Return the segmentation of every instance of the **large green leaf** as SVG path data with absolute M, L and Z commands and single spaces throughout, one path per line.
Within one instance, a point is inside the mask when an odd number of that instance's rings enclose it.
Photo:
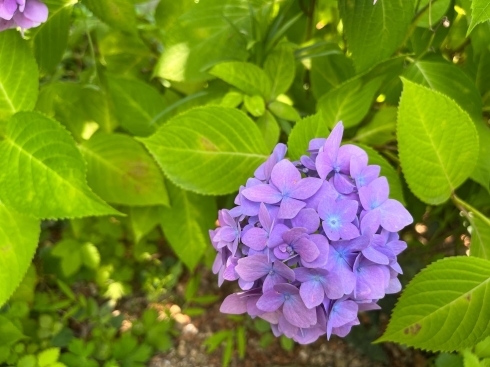
M 434 29 L 438 23 L 448 10 L 451 4 L 451 0 L 420 0 L 418 3 L 417 13 L 424 10 L 424 13 L 419 17 L 417 22 L 417 26 L 422 27 Z
M 267 74 L 260 68 L 253 64 L 245 62 L 227 62 L 216 65 L 209 73 L 236 87 L 237 88 L 250 95 L 260 95 L 265 98 L 267 98 L 271 95 L 272 87 L 271 81 Z
M 40 221 L 28 216 L 20 214 L 8 208 L 0 201 L 0 285 L 0 307 L 4 304 L 12 294 L 18 286 L 26 273 L 34 256 L 38 241 L 40 229 Z
M 215 227 L 214 223 L 217 213 L 215 198 L 208 196 L 201 196 L 181 189 L 173 185 L 169 185 L 169 190 L 172 208 L 162 208 L 161 224 L 164 234 L 173 250 L 182 262 L 191 270 L 193 270 L 202 256 L 207 246 L 211 246 L 208 230 Z
M 393 54 L 403 42 L 412 19 L 414 11 L 414 2 L 403 0 L 379 0 L 373 5 L 373 0 L 339 0 L 339 8 L 343 22 L 343 27 L 347 40 L 348 49 L 352 52 L 352 57 L 357 70 L 362 71 L 366 70 L 378 62 L 385 59 Z
M 326 93 L 354 76 L 355 72 L 352 60 L 344 55 L 337 45 L 330 45 L 325 55 L 317 56 L 311 58 L 311 89 L 316 98 L 319 98 Z
M 160 120 L 160 113 L 165 109 L 166 105 L 163 98 L 156 89 L 141 81 L 118 77 L 110 76 L 108 78 L 110 93 L 115 109 L 115 114 L 121 126 L 132 134 L 140 136 L 147 136 L 153 133 L 156 129 Z
M 72 138 L 66 130 L 57 122 L 36 112 L 19 112 L 11 118 L 7 126 L 5 138 L 0 144 L 0 198 L 7 205 L 22 213 L 27 213 L 41 219 L 50 218 L 68 218 L 101 215 L 120 214 L 109 206 L 93 193 L 86 183 L 85 170 L 85 163 Z
M 307 154 L 308 145 L 311 139 L 316 138 L 326 138 L 329 134 L 329 125 L 325 120 L 321 112 L 304 118 L 297 122 L 290 133 L 288 141 L 288 155 L 291 160 L 299 160 L 301 156 Z
M 295 74 L 295 60 L 292 48 L 286 43 L 282 43 L 277 46 L 268 56 L 264 64 L 264 69 L 272 84 L 271 92 L 270 99 L 273 99 L 280 94 L 287 92 L 293 81 Z
M 140 139 L 153 155 L 169 179 L 179 186 L 198 193 L 213 195 L 221 195 L 230 193 L 237 190 L 263 161 L 267 158 L 268 151 L 261 133 L 256 125 L 243 112 L 230 108 L 215 106 L 205 106 L 188 111 L 171 119 L 165 124 L 151 137 Z
M 471 7 L 472 8 L 471 21 L 467 33 L 468 36 L 476 25 L 490 20 L 490 2 L 487 0 L 472 0 Z
M 110 203 L 134 206 L 159 205 L 169 205 L 168 196 L 165 186 L 162 173 L 156 163 L 142 145 L 129 136 L 121 134 L 113 134 L 99 133 L 80 146 L 83 155 L 87 163 L 87 179 L 89 184 L 102 199 Z
M 0 315 L 0 344 L 3 347 L 12 345 L 16 343 L 26 337 L 22 333 L 18 328 L 18 326 L 14 325 L 11 320 L 4 316 Z
M 384 158 L 375 150 L 371 147 L 360 144 L 355 144 L 365 150 L 368 155 L 369 160 L 369 164 L 375 165 L 379 165 L 381 168 L 380 175 L 386 177 L 388 181 L 390 189 L 390 197 L 399 201 L 405 205 L 406 204 L 404 199 L 402 187 L 399 174 L 397 172 L 389 162 Z
M 84 3 L 96 16 L 109 25 L 114 28 L 129 32 L 136 32 L 136 16 L 134 4 L 131 0 L 84 0 Z
M 490 310 L 488 306 L 490 291 L 490 261 L 473 257 L 451 257 L 433 263 L 423 270 L 411 281 L 402 294 L 394 310 L 389 324 L 384 334 L 378 341 L 392 341 L 431 351 L 448 351 L 461 350 L 467 347 L 471 347 L 490 334 Z
M 478 133 L 479 139 L 479 153 L 475 168 L 471 174 L 470 178 L 477 182 L 490 191 L 490 129 L 488 125 L 481 121 L 475 121 L 475 126 Z
M 318 101 L 317 105 L 318 109 L 322 111 L 327 125 L 332 128 L 338 121 L 342 121 L 346 128 L 354 126 L 361 122 L 368 112 L 373 102 L 375 95 L 381 84 L 382 78 L 380 77 L 364 82 L 362 78 L 356 77 L 331 90 L 322 96 Z
M 272 151 L 276 144 L 278 143 L 280 135 L 280 128 L 276 119 L 270 112 L 266 110 L 264 114 L 256 121 L 256 123 L 264 138 L 268 150 Z
M 473 81 L 459 68 L 452 64 L 445 62 L 416 61 L 408 67 L 404 73 L 405 77 L 413 82 L 420 84 L 432 89 L 440 92 L 456 101 L 475 121 L 480 121 L 482 117 L 482 102 L 480 94 Z
M 403 79 L 404 88 L 401 99 L 399 109 L 397 134 L 399 146 L 399 153 L 402 169 L 407 182 L 413 193 L 423 201 L 430 204 L 439 204 L 447 200 L 453 191 L 467 179 L 474 169 L 478 155 L 478 136 L 471 118 L 452 100 L 440 93 Z
M 19 32 L 12 30 L 0 32 L 0 123 L 5 123 L 8 118 L 19 110 L 32 110 L 35 106 L 38 94 L 38 80 L 39 78 L 37 65 L 27 42 L 23 40 Z
M 36 59 L 42 72 L 47 73 L 53 73 L 61 60 L 67 46 L 70 23 L 73 6 L 77 1 L 75 0 L 47 0 L 45 2 L 49 10 L 49 17 L 47 21 L 33 30 L 33 40 Z
M 169 18 L 165 18 L 165 23 L 170 23 L 163 37 L 165 49 L 160 58 L 154 72 L 159 77 L 175 81 L 181 81 L 196 82 L 206 80 L 211 77 L 207 72 L 214 64 L 226 60 L 245 60 L 247 56 L 247 40 L 245 35 L 251 35 L 251 11 L 255 8 L 254 3 L 247 0 L 208 0 L 188 5 L 188 0 L 181 6 L 174 6 L 175 0 L 165 0 L 160 3 L 158 15 L 162 15 L 169 8 Z

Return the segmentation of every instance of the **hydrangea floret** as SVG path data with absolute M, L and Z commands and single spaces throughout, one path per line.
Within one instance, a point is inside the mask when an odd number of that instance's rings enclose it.
M 19 27 L 24 30 L 38 26 L 46 21 L 48 16 L 48 9 L 45 4 L 38 0 L 0 0 L 0 32 L 6 29 Z
M 218 229 L 210 230 L 211 241 L 218 254 L 212 267 L 220 285 L 225 281 L 237 281 L 241 291 L 227 296 L 221 306 L 221 312 L 232 314 L 248 313 L 252 317 L 259 317 L 270 322 L 273 333 L 277 336 L 284 335 L 302 344 L 312 343 L 325 333 L 328 338 L 333 334 L 343 337 L 348 334 L 353 326 L 359 324 L 358 312 L 379 309 L 377 302 L 386 295 L 402 290 L 397 276 L 403 272 L 396 258 L 407 246 L 399 237 L 398 232 L 414 220 L 400 202 L 389 198 L 389 186 L 386 177 L 379 177 L 381 167 L 368 164 L 368 156 L 364 150 L 352 144 L 341 145 L 343 126 L 339 121 L 327 139 L 312 139 L 309 144 L 308 154 L 294 163 L 285 158 L 288 147 L 279 143 L 269 158 L 240 189 L 235 201 L 236 206 L 230 210 L 219 210 Z

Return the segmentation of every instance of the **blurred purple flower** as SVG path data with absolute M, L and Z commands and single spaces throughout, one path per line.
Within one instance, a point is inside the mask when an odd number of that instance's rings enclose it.
M 0 31 L 11 28 L 19 27 L 22 29 L 27 29 L 39 26 L 39 25 L 47 20 L 48 14 L 48 9 L 46 5 L 38 0 L 0 0 Z

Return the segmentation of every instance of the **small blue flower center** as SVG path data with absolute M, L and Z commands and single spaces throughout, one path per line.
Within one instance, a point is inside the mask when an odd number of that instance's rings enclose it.
M 374 200 L 376 201 L 372 201 L 370 204 L 370 209 L 372 210 L 378 207 L 379 205 L 378 201 Z
M 290 299 L 290 294 L 286 294 L 285 293 L 284 298 L 286 301 Z
M 338 217 L 336 216 L 330 216 L 327 221 L 330 227 L 330 228 L 335 229 L 339 227 L 340 227 L 340 221 Z

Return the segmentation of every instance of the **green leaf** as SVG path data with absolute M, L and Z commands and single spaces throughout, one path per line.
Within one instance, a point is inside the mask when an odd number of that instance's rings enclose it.
M 217 215 L 216 201 L 213 197 L 197 195 L 188 191 L 182 190 L 173 185 L 169 185 L 169 192 L 172 199 L 172 208 L 162 208 L 161 222 L 160 223 L 164 233 L 171 247 L 181 261 L 192 271 L 198 263 L 205 251 L 205 249 L 211 245 L 209 238 L 208 230 L 215 227 L 214 223 L 214 219 Z
M 361 122 L 368 112 L 373 102 L 375 95 L 381 84 L 382 80 L 380 76 L 364 83 L 362 78 L 356 77 L 331 90 L 322 96 L 318 101 L 317 105 L 318 109 L 322 111 L 327 124 L 331 129 L 338 121 L 342 121 L 346 128 L 354 126 Z
M 245 62 L 227 62 L 219 64 L 213 67 L 209 73 L 223 80 L 229 84 L 237 88 L 250 95 L 260 95 L 266 99 L 270 96 L 272 88 L 271 81 L 266 73 L 256 65 Z
M 299 114 L 294 107 L 285 103 L 278 101 L 274 101 L 270 103 L 269 103 L 268 107 L 271 112 L 276 116 L 281 119 L 294 122 L 300 120 L 301 118 Z
M 234 108 L 239 106 L 243 101 L 243 94 L 239 92 L 235 91 L 230 91 L 223 97 L 220 103 L 221 106 L 226 107 Z
M 268 150 L 272 151 L 276 144 L 278 143 L 280 135 L 280 128 L 275 118 L 269 111 L 265 111 L 265 112 L 256 122 L 257 125 L 261 132 L 266 144 Z
M 358 131 L 354 139 L 356 141 L 370 145 L 382 145 L 395 140 L 395 131 L 397 116 L 397 107 L 388 106 L 380 109 L 369 123 L 361 127 Z
M 391 56 L 403 42 L 406 34 L 411 22 L 414 11 L 414 2 L 401 0 L 392 1 L 388 0 L 379 0 L 374 6 L 372 0 L 359 0 L 355 1 L 345 0 L 339 0 L 339 8 L 343 23 L 343 27 L 347 42 L 348 49 L 352 52 L 352 56 L 355 65 L 358 72 L 366 70 L 378 62 Z
M 157 206 L 147 206 L 143 207 L 130 207 L 129 212 L 129 217 L 136 244 L 140 241 L 142 237 L 149 233 L 160 221 L 159 214 L 161 209 Z
M 435 361 L 435 366 L 438 367 L 464 367 L 463 362 L 463 358 L 459 355 L 452 354 L 446 353 L 442 353 L 437 356 L 437 357 Z
M 45 73 L 53 73 L 60 62 L 67 47 L 69 30 L 73 5 L 78 1 L 74 0 L 49 0 L 44 3 L 48 6 L 49 12 L 49 17 L 47 22 L 43 23 L 38 27 L 33 30 L 33 35 L 34 53 L 38 64 L 41 70 Z
M 121 214 L 109 206 L 93 193 L 86 183 L 85 170 L 85 163 L 71 136 L 59 123 L 38 113 L 32 112 L 19 112 L 11 118 L 7 126 L 5 138 L 0 144 L 0 196 L 6 205 L 10 206 L 23 213 L 27 213 L 41 219 L 50 218 L 68 218 L 98 215 L 116 215 Z
M 191 0 L 179 1 L 180 5 L 175 4 L 175 0 L 162 0 L 159 6 L 159 14 L 167 13 L 166 19 L 161 19 L 161 24 L 167 25 L 164 40 L 165 48 L 156 66 L 154 74 L 162 78 L 175 81 L 198 82 L 212 78 L 206 71 L 214 65 L 225 60 L 245 60 L 248 54 L 246 50 L 247 40 L 244 35 L 251 35 L 251 20 L 250 9 L 254 9 L 254 5 L 247 0 L 208 0 L 195 3 Z
M 264 64 L 264 70 L 271 82 L 271 94 L 267 97 L 272 100 L 279 95 L 287 92 L 293 81 L 295 74 L 295 60 L 292 48 L 286 43 L 280 43 L 267 57 Z
M 121 134 L 113 134 L 99 133 L 80 146 L 82 152 L 86 160 L 88 169 L 87 178 L 89 184 L 98 195 L 104 200 L 111 203 L 134 206 L 158 205 L 168 205 L 169 201 L 162 174 L 156 163 L 140 143 L 129 136 Z
M 61 269 L 65 277 L 69 277 L 74 274 L 79 270 L 82 265 L 82 255 L 81 250 L 82 244 L 75 240 L 69 238 L 58 242 L 51 252 L 53 256 L 60 258 L 61 264 Z
M 446 258 L 431 264 L 414 277 L 402 294 L 397 303 L 386 331 L 378 341 L 391 341 L 431 351 L 453 351 L 472 346 L 490 334 L 490 313 L 485 304 L 487 300 L 486 294 L 490 293 L 490 261 L 473 257 L 460 257 Z
M 399 174 L 397 172 L 390 163 L 377 152 L 377 151 L 370 147 L 362 144 L 355 144 L 365 150 L 368 155 L 368 160 L 369 164 L 378 165 L 381 167 L 380 175 L 386 176 L 389 184 L 390 190 L 390 197 L 399 201 L 403 204 L 406 205 L 403 194 L 403 191 Z
M 480 358 L 490 358 L 490 337 L 488 337 L 482 341 L 475 346 L 475 354 Z
M 133 2 L 129 0 L 84 0 L 84 4 L 99 18 L 104 22 L 117 29 L 129 32 L 136 32 L 136 15 Z
M 405 178 L 412 192 L 423 201 L 430 204 L 439 204 L 445 202 L 450 196 L 453 191 L 467 179 L 474 169 L 478 155 L 478 138 L 475 127 L 468 114 L 461 109 L 455 102 L 444 95 L 402 78 L 404 86 L 399 108 L 397 137 L 399 145 L 399 156 Z
M 27 42 L 23 40 L 19 32 L 15 30 L 7 30 L 0 32 L 0 123 L 4 123 L 12 115 L 18 111 L 23 110 L 32 110 L 35 106 L 38 94 L 39 78 L 37 65 Z
M 449 63 L 444 62 L 416 61 L 407 68 L 403 75 L 412 82 L 419 84 L 440 92 L 453 100 L 472 117 L 475 122 L 481 121 L 482 115 L 482 102 L 480 94 L 474 83 L 461 69 Z
M 82 93 L 82 105 L 84 108 L 88 117 L 99 125 L 101 131 L 109 133 L 113 131 L 117 126 L 117 120 L 112 103 L 106 91 L 101 89 L 97 89 L 92 87 L 83 88 Z
M 245 329 L 242 325 L 237 328 L 236 334 L 237 344 L 238 354 L 240 359 L 244 359 L 246 354 L 246 345 L 247 347 L 246 338 L 246 334 Z
M 83 97 L 84 89 L 80 83 L 68 82 L 57 82 L 46 85 L 41 89 L 36 107 L 36 110 L 42 112 L 50 117 L 63 124 L 70 132 L 77 142 L 83 141 L 83 135 L 86 124 L 90 119 L 87 113 L 87 108 L 83 101 Z
M 8 346 L 12 345 L 16 343 L 20 340 L 24 338 L 23 333 L 8 319 L 4 316 L 0 315 L 0 344 L 3 346 Z
M 488 260 L 490 260 L 490 219 L 469 204 L 456 197 L 454 198 L 457 204 L 461 205 L 466 212 L 467 217 L 470 222 L 471 226 L 470 232 L 471 236 L 470 255 Z
M 464 367 L 481 367 L 480 363 L 479 358 L 468 349 L 467 349 L 463 351 L 463 355 Z
M 264 100 L 261 96 L 257 95 L 251 96 L 245 95 L 244 98 L 244 105 L 246 109 L 252 116 L 259 117 L 263 115 L 265 111 L 265 104 Z
M 37 367 L 37 361 L 35 356 L 33 355 L 26 355 L 19 359 L 16 365 L 16 367 Z
M 161 127 L 155 134 L 148 138 L 140 139 L 154 156 L 168 178 L 182 188 L 203 194 L 212 195 L 222 195 L 236 191 L 262 162 L 266 160 L 268 151 L 263 138 L 257 126 L 243 112 L 233 109 L 217 106 L 205 106 L 188 111 L 173 118 Z
M 490 190 L 490 127 L 486 124 L 480 121 L 475 121 L 475 125 L 479 138 L 479 153 L 475 168 L 469 177 L 481 185 L 488 190 Z
M 418 12 L 425 8 L 424 14 L 418 19 L 417 26 L 421 27 L 430 28 L 430 27 L 435 28 L 438 26 L 437 22 L 441 20 L 448 10 L 451 3 L 451 0 L 421 0 L 418 7 L 417 12 Z M 430 1 L 430 9 L 429 6 L 429 1 Z
M 98 41 L 98 49 L 106 67 L 108 72 L 121 75 L 131 75 L 136 76 L 140 75 L 142 70 L 147 69 L 153 65 L 148 61 L 154 57 L 149 48 L 137 34 L 129 34 L 123 31 L 114 30 L 108 33 Z
M 340 85 L 344 82 L 354 77 L 355 73 L 354 67 L 351 59 L 346 57 L 342 52 L 337 45 L 330 45 L 325 55 L 312 57 L 311 62 L 311 88 L 314 95 L 317 99 L 332 89 Z
M 222 365 L 223 367 L 227 367 L 229 364 L 231 360 L 233 352 L 234 344 L 234 339 L 232 334 L 230 332 L 230 334 L 227 339 L 225 345 L 223 352 L 222 359 Z
M 89 268 L 94 270 L 98 268 L 100 264 L 100 254 L 96 246 L 90 242 L 86 242 L 80 247 L 81 261 L 85 266 Z
M 293 128 L 289 136 L 288 143 L 288 156 L 292 161 L 299 160 L 301 156 L 307 154 L 308 145 L 310 140 L 314 138 L 326 138 L 329 134 L 329 127 L 320 111 L 319 113 L 304 118 L 298 121 Z
M 476 25 L 490 20 L 490 3 L 486 0 L 472 0 L 471 7 L 472 8 L 471 21 L 467 33 L 468 36 Z
M 38 354 L 38 361 L 39 367 L 48 367 L 53 364 L 57 362 L 60 355 L 60 349 L 58 348 L 50 348 L 45 350 Z
M 25 215 L 17 213 L 0 202 L 0 228 L 3 228 L 0 232 L 0 285 L 0 307 L 4 304 L 13 293 L 20 283 L 27 271 L 33 258 L 37 246 L 40 228 L 40 221 Z M 0 336 L 4 333 L 0 331 Z M 0 342 L 0 345 L 4 344 Z
M 115 109 L 115 114 L 121 126 L 132 134 L 139 136 L 148 136 L 154 132 L 160 122 L 160 114 L 166 107 L 164 100 L 157 90 L 146 83 L 136 80 L 112 76 L 108 76 L 108 80 L 110 93 Z

